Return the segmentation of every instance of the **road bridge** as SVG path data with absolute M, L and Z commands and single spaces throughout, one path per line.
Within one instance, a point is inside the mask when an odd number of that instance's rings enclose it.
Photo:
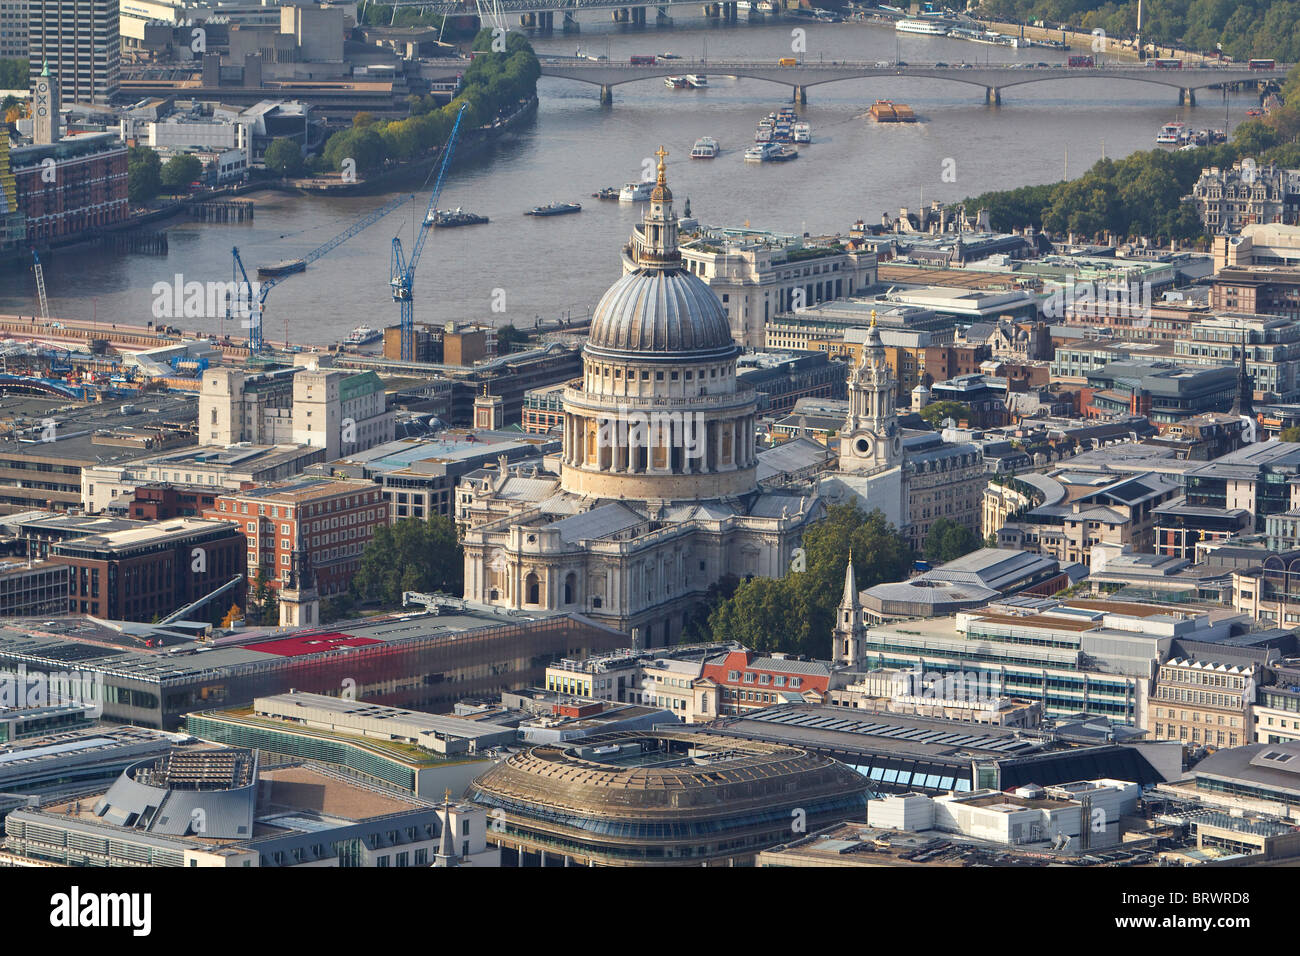
M 984 89 L 986 103 L 1000 105 L 1003 89 L 1050 81 L 1080 82 L 1096 80 L 1120 80 L 1157 85 L 1179 91 L 1179 104 L 1195 105 L 1195 91 L 1225 85 L 1284 80 L 1290 67 L 1280 64 L 1271 70 L 1251 70 L 1245 65 L 1162 69 L 1151 65 L 1139 66 L 1124 65 L 1072 69 L 1062 64 L 1035 66 L 1023 63 L 985 64 L 904 64 L 881 61 L 806 61 L 783 67 L 772 61 L 683 59 L 659 60 L 651 65 L 571 58 L 542 58 L 541 76 L 585 82 L 600 87 L 602 103 L 612 102 L 612 87 L 626 83 L 688 73 L 726 75 L 767 81 L 792 87 L 794 101 L 806 104 L 808 87 L 840 81 L 884 77 L 942 79 Z

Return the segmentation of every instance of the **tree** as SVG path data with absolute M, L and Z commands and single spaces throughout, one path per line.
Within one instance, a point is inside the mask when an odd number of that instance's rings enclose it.
M 200 178 L 203 170 L 202 162 L 195 156 L 188 154 L 178 154 L 170 159 L 161 167 L 161 182 L 163 186 L 176 192 L 181 191 Z
M 698 603 L 689 611 L 682 633 L 681 642 L 687 644 L 704 642 L 711 640 L 709 624 L 710 616 L 723 601 L 732 599 L 741 581 L 736 576 L 727 574 L 708 588 L 703 600 Z
M 26 90 L 30 87 L 29 66 L 27 59 L 23 58 L 5 58 L 0 60 L 0 89 L 19 90 Z
M 959 424 L 963 421 L 969 421 L 971 413 L 970 407 L 962 403 L 950 401 L 939 401 L 927 405 L 918 415 L 936 430 L 942 427 L 943 421 L 950 418 Z
M 936 563 L 944 563 L 958 558 L 975 550 L 980 544 L 978 536 L 967 527 L 945 517 L 940 517 L 932 525 L 923 545 L 923 554 L 927 560 Z
M 1280 441 L 1293 443 L 1300 442 L 1300 427 L 1291 427 L 1280 432 L 1278 437 Z
M 248 623 L 263 626 L 271 626 L 278 623 L 278 597 L 275 590 L 271 588 L 265 568 L 259 568 L 254 581 L 253 591 L 247 598 L 248 606 L 245 616 Z
M 377 600 L 389 606 L 400 605 L 403 591 L 441 592 L 459 595 L 463 591 L 464 554 L 454 523 L 447 517 L 435 516 L 425 521 L 409 519 L 378 528 L 362 555 L 361 568 L 352 581 L 352 593 L 364 600 Z
M 858 588 L 905 578 L 915 558 L 914 551 L 878 509 L 868 514 L 855 504 L 830 506 L 824 520 L 809 528 L 804 536 L 802 562 L 780 579 L 756 578 L 740 583 L 731 599 L 721 601 L 708 619 L 714 641 L 735 640 L 757 650 L 790 652 L 825 658 L 828 650 L 836 609 L 842 594 L 845 570 L 851 552 Z
M 345 592 L 322 601 L 320 607 L 320 623 L 325 624 L 348 618 L 352 615 L 355 605 L 355 599 L 352 594 Z
M 130 149 L 128 155 L 128 198 L 133 203 L 143 203 L 155 197 L 161 189 L 161 163 L 158 156 L 152 149 L 142 146 L 135 146 Z
M 283 177 L 297 175 L 302 171 L 304 163 L 301 148 L 296 141 L 286 138 L 276 138 L 268 147 L 264 155 L 265 164 L 270 170 Z

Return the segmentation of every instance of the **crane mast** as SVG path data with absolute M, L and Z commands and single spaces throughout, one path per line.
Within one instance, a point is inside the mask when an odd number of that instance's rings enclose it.
M 237 247 L 232 248 L 232 291 L 227 300 L 226 318 L 230 320 L 237 309 L 241 317 L 241 324 L 249 330 L 248 340 L 250 350 L 254 355 L 264 349 L 263 318 L 265 302 L 270 291 L 284 278 L 294 275 L 338 246 L 414 198 L 414 194 L 402 194 L 353 223 L 350 227 L 309 252 L 302 260 L 302 269 L 254 284 L 249 281 Z
M 39 258 L 37 251 L 33 248 L 34 266 L 34 270 L 42 319 L 48 324 L 49 319 L 48 302 L 47 298 L 42 265 Z
M 400 237 L 394 237 L 392 241 L 392 255 L 390 265 L 390 283 L 394 300 L 400 304 L 400 358 L 404 361 L 414 361 L 413 286 L 415 273 L 430 228 L 422 225 L 409 259 L 405 258 Z M 436 210 L 445 175 L 453 157 L 460 127 L 467 104 L 462 104 L 450 133 L 435 185 L 430 197 L 424 223 L 429 223 Z

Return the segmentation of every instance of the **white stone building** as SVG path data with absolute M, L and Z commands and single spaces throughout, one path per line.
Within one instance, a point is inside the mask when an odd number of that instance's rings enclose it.
M 661 150 L 658 182 L 644 220 L 633 236 L 631 256 L 637 265 L 610 288 L 596 308 L 584 354 L 584 373 L 564 390 L 564 445 L 554 473 L 469 479 L 459 489 L 457 514 L 476 516 L 464 533 L 466 599 L 513 609 L 571 609 L 632 634 L 634 646 L 658 646 L 676 641 L 710 586 L 726 576 L 784 575 L 805 528 L 823 512 L 815 492 L 763 491 L 756 479 L 756 393 L 737 384 L 736 359 L 740 353 L 720 298 L 684 264 Z
M 365 450 L 394 439 L 394 414 L 387 410 L 383 384 L 373 372 L 356 373 L 320 367 L 316 356 L 303 356 L 303 364 L 266 373 L 251 373 L 231 368 L 208 369 L 202 374 L 199 401 L 199 443 L 225 446 L 247 441 L 257 444 L 292 443 L 325 449 L 327 462 Z
M 778 315 L 826 301 L 852 296 L 877 283 L 877 259 L 874 252 L 842 249 L 826 245 L 805 244 L 801 238 L 751 230 L 709 229 L 682 245 L 680 252 L 685 270 L 700 278 L 721 300 L 734 340 L 745 348 L 764 348 L 765 325 Z M 630 247 L 624 254 L 624 270 L 629 273 L 639 267 Z

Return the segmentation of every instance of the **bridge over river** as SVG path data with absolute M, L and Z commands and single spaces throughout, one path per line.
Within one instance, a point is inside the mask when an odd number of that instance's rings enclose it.
M 795 102 L 807 103 L 807 88 L 827 83 L 877 77 L 911 77 L 948 80 L 984 89 L 986 103 L 999 105 L 1003 89 L 1048 81 L 1078 83 L 1101 79 L 1153 84 L 1179 91 L 1179 104 L 1195 105 L 1195 91 L 1218 86 L 1284 80 L 1290 67 L 1279 63 L 1272 70 L 1251 70 L 1245 65 L 1202 67 L 1188 66 L 1178 69 L 1125 65 L 1071 68 L 1061 64 L 1040 67 L 1022 63 L 979 65 L 918 64 L 877 61 L 805 61 L 786 67 L 772 61 L 737 60 L 661 59 L 651 65 L 571 58 L 541 58 L 542 76 L 573 80 L 600 86 L 602 103 L 612 102 L 612 87 L 626 83 L 688 73 L 716 74 L 763 80 L 792 87 Z

